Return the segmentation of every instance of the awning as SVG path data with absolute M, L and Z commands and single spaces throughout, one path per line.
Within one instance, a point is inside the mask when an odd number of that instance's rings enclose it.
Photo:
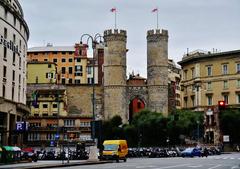
M 10 146 L 3 146 L 3 148 L 7 151 L 14 151 L 12 147 Z
M 21 149 L 20 148 L 15 146 L 16 147 L 12 147 L 13 151 L 21 151 Z
M 22 151 L 25 152 L 32 152 L 33 153 L 34 152 L 33 148 L 29 147 L 27 148 L 22 148 Z

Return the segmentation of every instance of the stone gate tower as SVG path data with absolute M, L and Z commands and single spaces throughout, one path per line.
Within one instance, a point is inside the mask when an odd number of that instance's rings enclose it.
M 152 111 L 161 112 L 166 116 L 168 113 L 168 31 L 166 30 L 162 30 L 157 29 L 156 31 L 150 29 L 147 33 L 147 76 L 148 98 L 148 105 L 147 107 Z
M 115 29 L 114 31 L 109 30 L 104 31 L 104 40 L 106 44 L 104 51 L 104 83 L 103 81 L 104 87 L 104 119 L 110 119 L 115 115 L 119 115 L 122 119 L 125 124 L 128 120 L 127 109 L 128 108 L 127 104 L 126 89 L 126 45 L 127 35 L 125 30 L 119 30 Z

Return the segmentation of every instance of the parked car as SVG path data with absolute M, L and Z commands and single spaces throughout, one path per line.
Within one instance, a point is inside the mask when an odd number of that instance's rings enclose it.
M 31 161 L 37 162 L 38 158 L 38 157 L 37 153 L 32 152 L 28 151 L 22 151 L 21 154 L 21 160 L 27 160 L 33 162 Z
M 185 150 L 181 152 L 182 157 L 192 157 L 196 156 L 201 157 L 201 151 L 199 149 L 195 148 L 186 148 Z

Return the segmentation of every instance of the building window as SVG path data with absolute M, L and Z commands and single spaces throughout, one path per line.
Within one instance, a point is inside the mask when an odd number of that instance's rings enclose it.
M 49 61 L 47 60 L 49 59 L 44 59 L 45 62 Z
M 184 106 L 186 109 L 188 104 L 187 101 L 188 103 L 188 98 L 186 97 L 184 97 Z
M 195 68 L 193 68 L 191 69 L 192 77 L 193 78 L 195 78 Z
M 223 87 L 224 89 L 228 89 L 228 81 L 223 81 Z
M 238 92 L 237 97 L 237 103 L 240 104 L 240 94 Z
M 14 92 L 15 94 L 14 86 L 12 86 L 12 100 L 14 100 Z
M 67 127 L 74 127 L 75 125 L 75 120 L 67 119 L 69 120 L 64 120 L 64 126 Z
M 57 63 L 57 59 L 55 57 L 53 60 L 54 63 Z
M 64 67 L 61 68 L 61 73 L 64 74 L 65 74 L 66 68 Z
M 207 96 L 208 106 L 211 106 L 212 104 L 212 96 Z
M 15 45 L 16 41 L 16 36 L 17 35 L 13 34 L 13 42 Z
M 43 104 L 43 108 L 48 108 L 48 104 Z
M 7 67 L 5 66 L 3 66 L 3 77 L 6 78 L 7 76 Z
M 228 74 L 228 65 L 227 64 L 223 64 L 222 67 L 222 74 L 224 75 Z
M 72 62 L 74 60 L 71 58 L 69 58 L 69 62 Z
M 75 80 L 75 84 L 80 84 L 81 83 L 80 79 L 76 79 L 78 80 Z
M 3 83 L 2 89 L 2 93 L 4 99 L 5 97 L 6 92 L 5 94 L 5 92 L 6 88 L 5 90 L 5 85 Z
M 78 71 L 82 72 L 82 65 L 78 65 L 76 66 L 75 67 L 75 71 L 77 72 Z
M 53 108 L 57 108 L 58 107 L 57 104 L 53 104 Z
M 72 84 L 72 79 L 70 78 L 68 82 L 70 84 Z
M 74 73 L 72 71 L 72 67 L 69 67 L 69 74 L 70 74 Z
M 4 39 L 7 39 L 7 33 L 8 35 L 7 31 L 7 28 L 4 28 Z
M 22 62 L 21 64 L 22 61 L 20 56 L 19 59 L 19 69 L 21 69 L 22 65 L 21 66 Z
M 62 58 L 62 62 L 66 62 L 66 59 L 64 58 Z
M 187 80 L 187 70 L 184 70 L 184 80 Z
M 236 71 L 239 75 L 240 71 L 240 63 L 237 63 L 236 66 Z
M 38 133 L 29 133 L 28 136 L 28 141 L 31 141 L 40 140 L 40 134 Z
M 196 106 L 195 105 L 195 96 L 191 96 L 192 103 L 192 107 Z
M 66 81 L 63 77 L 62 82 L 63 85 L 64 83 L 65 85 Z
M 240 88 L 240 79 L 238 79 L 237 82 L 237 88 Z
M 50 64 L 48 64 L 48 68 L 51 68 L 53 66 Z
M 8 12 L 6 8 L 4 8 L 4 16 L 5 20 L 7 20 L 7 16 Z
M 212 66 L 207 66 L 207 76 L 212 76 Z
M 13 60 L 12 58 L 13 63 L 11 64 L 15 65 L 16 58 L 16 54 L 17 53 L 13 52 Z
M 92 71 L 92 67 L 87 67 L 87 73 L 90 74 L 91 74 Z
M 15 79 L 15 70 L 13 70 L 12 75 L 12 80 L 14 83 Z
M 91 127 L 90 122 L 80 122 L 80 127 Z
M 65 53 L 67 52 L 62 52 L 63 55 L 67 54 Z
M 212 84 L 213 83 L 209 82 L 207 84 L 207 90 L 212 90 Z
M 223 98 L 226 104 L 228 104 L 228 95 L 223 95 Z
M 88 78 L 88 84 L 93 84 L 93 78 Z
M 76 58 L 76 62 L 81 62 L 81 58 Z

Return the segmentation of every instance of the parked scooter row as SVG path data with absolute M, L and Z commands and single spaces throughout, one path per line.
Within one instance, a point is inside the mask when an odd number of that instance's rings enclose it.
M 197 156 L 202 157 L 200 156 L 219 155 L 221 154 L 221 152 L 220 148 L 216 147 L 208 147 L 188 148 L 184 147 L 166 148 L 154 147 L 144 148 L 140 147 L 142 148 L 129 148 L 128 151 L 128 156 L 129 158 L 134 157 L 134 158 L 147 157 L 152 158 L 171 157 L 185 157 L 189 156 L 190 157 Z M 188 151 L 192 150 L 189 153 Z M 185 152 L 186 150 L 187 152 Z M 199 152 L 196 152 L 197 151 Z

